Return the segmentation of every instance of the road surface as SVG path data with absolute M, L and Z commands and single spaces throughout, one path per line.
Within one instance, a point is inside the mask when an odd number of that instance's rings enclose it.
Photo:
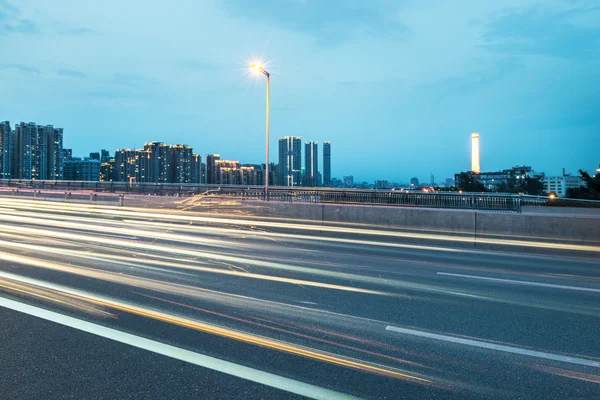
M 515 399 L 596 399 L 600 397 L 600 258 L 597 250 L 546 253 L 542 243 L 483 250 L 443 234 L 368 230 L 346 225 L 321 227 L 310 223 L 208 217 L 192 213 L 5 198 L 0 199 L 0 390 L 11 399 L 193 399 L 367 398 L 376 399 Z

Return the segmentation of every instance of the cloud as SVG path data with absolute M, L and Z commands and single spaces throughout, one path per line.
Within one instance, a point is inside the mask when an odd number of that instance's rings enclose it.
M 598 13 L 598 9 L 583 7 L 552 11 L 538 6 L 533 6 L 525 9 L 515 9 L 505 10 L 492 17 L 482 38 L 485 43 L 484 47 L 494 52 L 506 54 L 523 54 L 544 55 L 562 58 L 575 58 L 596 56 L 600 55 L 600 27 L 582 25 L 575 22 L 579 16 L 591 13 Z
M 245 0 L 225 0 L 223 3 L 230 13 L 251 20 L 271 23 L 281 28 L 315 36 L 319 45 L 327 47 L 337 46 L 363 33 L 381 38 L 400 38 L 407 30 L 406 26 L 401 24 L 395 17 L 395 2 L 389 2 L 378 0 L 332 0 L 328 1 L 316 0 L 263 0 L 259 2 L 249 2 Z
M 29 66 L 22 64 L 16 64 L 12 63 L 10 64 L 0 64 L 0 68 L 10 69 L 14 69 L 24 73 L 33 74 L 40 74 L 41 72 L 38 68 Z
M 23 34 L 39 34 L 40 32 L 36 24 L 34 24 L 31 20 L 22 18 L 20 16 L 20 10 L 6 1 L 0 0 L 0 34 L 20 33 Z
M 68 69 L 60 69 L 56 71 L 59 75 L 68 77 L 77 78 L 85 78 L 88 76 L 84 73 L 79 71 Z

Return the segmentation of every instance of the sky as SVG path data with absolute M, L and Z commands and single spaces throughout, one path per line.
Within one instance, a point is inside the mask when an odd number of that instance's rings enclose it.
M 251 163 L 264 162 L 265 79 L 247 74 L 249 61 L 266 61 L 271 75 L 271 161 L 277 161 L 277 138 L 291 134 L 313 142 L 332 142 L 332 176 L 354 175 L 356 181 L 382 179 L 407 183 L 413 175 L 428 183 L 432 172 L 438 182 L 470 168 L 470 133 L 480 132 L 482 171 L 494 171 L 523 164 L 550 175 L 596 169 L 600 161 L 600 3 L 596 0 L 434 0 L 425 2 L 418 0 L 176 0 L 166 1 L 144 0 L 0 0 L 0 120 L 35 122 L 64 128 L 64 144 L 78 156 L 105 149 L 142 147 L 145 142 L 188 143 L 198 154 L 220 153 L 222 158 Z

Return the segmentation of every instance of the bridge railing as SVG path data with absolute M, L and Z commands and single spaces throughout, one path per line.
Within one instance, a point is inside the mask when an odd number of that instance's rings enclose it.
M 456 209 L 469 209 L 514 212 L 520 212 L 524 203 L 523 196 L 506 194 L 439 192 L 424 192 L 413 190 L 378 190 L 289 187 L 269 187 L 267 200 L 285 202 L 322 203 L 375 205 Z M 58 181 L 24 180 L 0 180 L 0 188 L 27 190 L 52 191 L 75 193 L 80 192 L 134 194 L 169 196 L 219 196 L 237 198 L 243 200 L 265 200 L 265 191 L 263 186 L 238 186 L 195 184 L 116 182 Z M 527 200 L 530 204 L 535 200 Z

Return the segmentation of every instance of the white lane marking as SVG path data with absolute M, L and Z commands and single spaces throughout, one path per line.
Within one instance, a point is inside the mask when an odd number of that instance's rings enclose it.
M 458 277 L 490 281 L 508 283 L 512 284 L 534 286 L 554 288 L 560 289 L 593 292 L 600 293 L 600 289 L 581 287 L 565 285 L 552 284 L 535 282 L 515 280 L 496 278 L 477 276 L 468 275 L 460 274 L 437 272 L 438 275 Z
M 600 368 L 600 362 L 592 360 L 549 353 L 531 350 L 481 341 L 431 333 L 427 332 L 391 326 L 387 326 L 385 331 L 390 331 L 437 340 L 488 349 L 510 353 L 535 357 L 581 365 Z
M 310 384 L 298 381 L 255 369 L 201 354 L 134 335 L 79 319 L 0 297 L 0 306 L 89 333 L 142 349 L 223 373 L 255 382 L 281 390 L 314 399 L 324 400 L 331 399 L 339 399 L 350 400 L 359 398 Z

